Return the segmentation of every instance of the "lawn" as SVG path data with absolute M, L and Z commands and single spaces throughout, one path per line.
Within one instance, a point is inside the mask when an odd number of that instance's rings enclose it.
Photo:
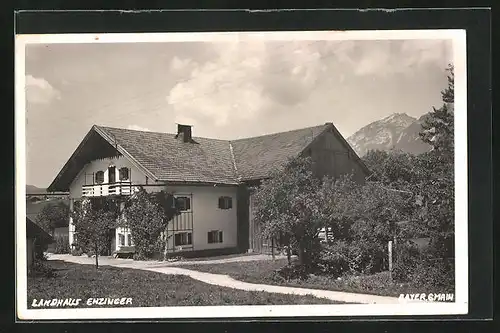
M 206 261 L 219 260 L 237 258 L 244 257 L 253 256 L 257 255 L 254 253 L 238 253 L 234 254 L 229 254 L 204 257 L 183 258 L 182 258 L 181 262 L 186 262 L 195 261 L 199 262 L 202 261 Z
M 101 305 L 87 305 L 86 301 L 90 298 L 132 298 L 132 304 L 116 305 L 107 305 L 107 307 L 129 306 L 138 307 L 219 305 L 274 305 L 297 304 L 334 304 L 331 300 L 317 298 L 312 296 L 300 296 L 260 292 L 244 291 L 206 284 L 182 275 L 169 275 L 153 272 L 106 266 L 100 266 L 97 271 L 93 265 L 82 265 L 53 260 L 46 263 L 55 270 L 55 277 L 28 277 L 28 307 L 33 308 L 33 300 L 48 299 L 65 299 L 69 298 L 82 300 L 77 307 L 106 307 Z
M 372 275 L 355 277 L 356 276 L 344 277 L 340 280 L 328 276 L 320 275 L 310 275 L 307 280 L 298 280 L 300 279 L 286 281 L 276 276 L 274 271 L 287 265 L 287 259 L 278 259 L 273 260 L 227 263 L 208 265 L 201 264 L 195 265 L 182 265 L 183 268 L 218 274 L 224 274 L 245 282 L 317 289 L 369 294 L 398 297 L 402 293 L 422 292 L 421 288 L 412 286 L 407 284 L 397 284 L 390 281 L 389 272 L 383 272 Z

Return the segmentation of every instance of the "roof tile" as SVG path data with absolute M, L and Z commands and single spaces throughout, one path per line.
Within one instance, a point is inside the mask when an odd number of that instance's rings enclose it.
M 325 130 L 326 125 L 312 127 L 267 135 L 231 141 L 194 137 L 193 138 L 196 143 L 186 143 L 176 138 L 175 134 L 138 131 L 134 130 L 97 126 L 111 137 L 141 165 L 155 176 L 159 181 L 200 182 L 231 184 L 235 184 L 242 180 L 266 178 L 273 169 L 281 167 L 290 158 L 296 156 L 301 152 L 320 134 Z

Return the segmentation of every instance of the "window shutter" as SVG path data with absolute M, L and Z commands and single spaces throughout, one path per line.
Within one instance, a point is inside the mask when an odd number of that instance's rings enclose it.
M 223 243 L 223 232 L 221 231 L 218 232 L 219 236 L 219 242 L 222 243 Z
M 187 233 L 187 245 L 191 245 L 192 243 L 192 233 Z
M 219 197 L 218 204 L 218 208 L 220 209 L 224 209 L 224 199 L 223 197 Z
M 119 172 L 120 176 L 120 180 L 128 180 L 129 178 L 129 173 L 128 168 L 124 167 L 120 168 Z
M 190 198 L 188 197 L 185 198 L 186 206 L 186 210 L 190 210 L 191 209 L 191 205 Z
M 213 243 L 213 233 L 209 231 L 207 235 L 208 235 L 208 243 Z
M 232 209 L 232 198 L 230 197 L 226 198 L 228 199 L 228 209 Z

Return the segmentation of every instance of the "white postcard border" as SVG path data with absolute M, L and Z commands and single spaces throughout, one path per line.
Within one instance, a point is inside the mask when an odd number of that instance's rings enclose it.
M 311 31 L 194 33 L 75 34 L 29 35 L 16 35 L 15 44 L 15 90 L 16 194 L 17 198 L 15 210 L 16 222 L 16 306 L 19 319 L 48 319 L 55 320 L 84 319 L 207 318 L 330 316 L 381 316 L 385 315 L 398 316 L 464 314 L 468 312 L 468 218 L 467 204 L 468 200 L 467 183 L 467 117 L 466 34 L 465 30 L 442 30 Z M 281 40 L 377 40 L 397 39 L 401 40 L 420 39 L 449 39 L 453 41 L 453 46 L 455 73 L 455 232 L 455 249 L 456 253 L 455 276 L 456 286 L 454 303 L 428 303 L 388 305 L 384 304 L 300 305 L 224 306 L 201 306 L 122 308 L 33 309 L 27 309 L 26 226 L 26 207 L 24 198 L 26 194 L 25 75 L 25 48 L 27 44 L 80 43 L 129 43 L 219 41 L 243 41 L 252 39 Z

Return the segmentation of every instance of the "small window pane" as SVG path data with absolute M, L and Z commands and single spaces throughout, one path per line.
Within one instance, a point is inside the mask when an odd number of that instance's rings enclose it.
M 225 197 L 219 197 L 219 209 L 231 209 L 232 207 L 232 199 L 233 198 L 224 196 Z
M 121 234 L 119 234 L 119 244 L 120 246 L 124 246 L 125 244 L 125 235 Z
M 183 233 L 179 233 L 175 234 L 175 238 L 174 243 L 175 241 L 175 246 L 187 245 L 191 245 L 192 243 L 192 233 L 188 232 L 181 232 Z
M 223 242 L 223 238 L 222 236 L 223 232 L 221 231 L 217 230 L 215 231 L 209 231 L 207 235 L 208 244 L 209 243 L 221 243 Z
M 98 184 L 102 184 L 104 181 L 104 172 L 102 171 L 98 171 L 95 175 L 95 182 Z
M 187 211 L 191 209 L 190 198 L 188 197 L 176 197 L 176 204 L 180 211 Z

